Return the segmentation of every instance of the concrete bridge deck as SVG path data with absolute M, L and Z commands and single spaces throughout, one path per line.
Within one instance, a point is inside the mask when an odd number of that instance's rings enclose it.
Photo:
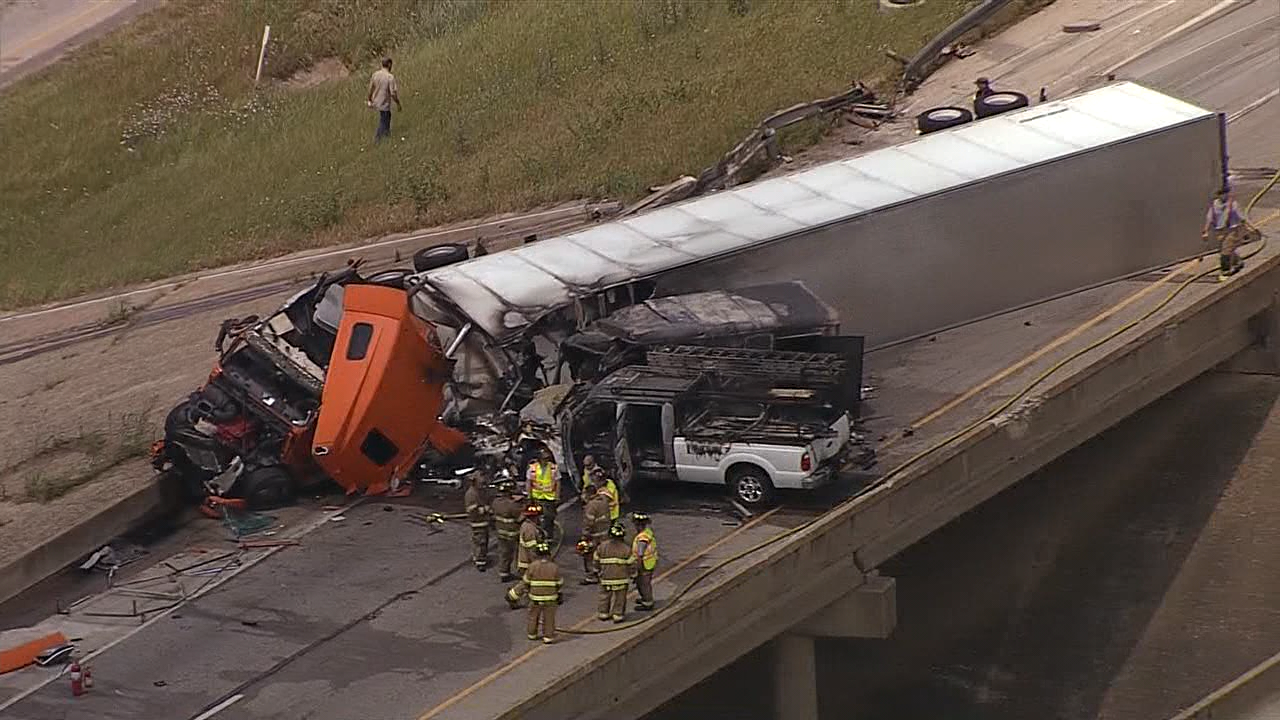
M 465 528 L 449 526 L 434 535 L 408 526 L 401 517 L 417 508 L 371 502 L 346 511 L 339 522 L 318 515 L 297 545 L 263 558 L 186 605 L 142 624 L 70 616 L 87 649 L 104 648 L 92 660 L 100 691 L 74 700 L 60 681 L 32 687 L 42 676 L 15 679 L 5 717 L 189 718 L 226 703 L 218 718 L 312 717 L 539 718 L 637 717 L 744 653 L 784 633 L 867 582 L 867 572 L 915 541 L 1120 419 L 1246 347 L 1266 333 L 1280 278 L 1280 252 L 1267 246 L 1240 275 L 1224 284 L 1186 279 L 1211 268 L 1209 262 L 1109 285 L 870 354 L 869 381 L 876 389 L 865 410 L 871 436 L 881 438 L 879 471 L 886 471 L 955 437 L 879 486 L 848 501 L 860 482 L 852 479 L 826 498 L 788 497 L 789 505 L 736 528 L 707 508 L 709 500 L 670 490 L 649 497 L 665 555 L 658 596 L 664 609 L 642 624 L 620 630 L 593 621 L 594 589 L 578 590 L 572 555 L 562 553 L 572 595 L 561 610 L 559 626 L 575 631 L 610 630 L 602 635 L 570 635 L 554 646 L 531 645 L 523 638 L 523 614 L 506 611 L 494 575 L 474 573 L 466 559 Z M 770 545 L 721 569 L 673 604 L 672 595 L 713 565 L 775 538 Z M 1092 345 L 1132 323 L 1136 326 L 1091 350 Z M 1034 379 L 1056 367 L 1048 378 L 1020 397 Z M 1013 400 L 1009 408 L 988 419 L 991 410 Z M 839 504 L 820 516 L 820 501 Z M 803 663 L 803 640 L 792 652 Z

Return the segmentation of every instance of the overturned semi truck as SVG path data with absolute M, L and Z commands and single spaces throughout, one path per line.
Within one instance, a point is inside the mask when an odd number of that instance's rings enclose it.
M 431 267 L 361 276 L 352 269 L 318 282 L 272 316 L 228 325 L 229 342 L 207 384 L 171 414 L 156 465 L 180 467 L 187 486 L 271 499 L 308 476 L 329 476 L 352 492 L 383 492 L 432 460 L 465 451 L 469 433 L 528 404 L 538 385 L 573 380 L 573 353 L 592 352 L 589 334 L 603 320 L 637 306 L 659 307 L 663 298 L 797 281 L 837 315 L 842 332 L 857 333 L 872 349 L 1166 265 L 1197 253 L 1203 204 L 1225 178 L 1224 120 L 1216 114 L 1134 83 L 1120 83 L 933 133 L 903 144 L 472 259 L 459 247 L 430 251 Z

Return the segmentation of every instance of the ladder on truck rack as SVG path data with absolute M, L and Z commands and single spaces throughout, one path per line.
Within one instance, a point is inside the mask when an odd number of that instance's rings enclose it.
M 836 386 L 844 382 L 848 370 L 846 358 L 836 353 L 824 353 L 770 350 L 747 348 L 681 345 L 661 347 L 647 352 L 647 364 L 654 367 L 710 372 L 727 376 L 766 377 L 779 384 L 799 384 L 805 386 Z

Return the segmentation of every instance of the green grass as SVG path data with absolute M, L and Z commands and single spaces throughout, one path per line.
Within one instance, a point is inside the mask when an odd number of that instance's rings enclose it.
M 762 116 L 790 104 L 841 91 L 854 79 L 889 78 L 897 67 L 882 54 L 886 46 L 909 54 L 972 4 L 967 0 L 930 0 L 913 9 L 881 12 L 875 0 L 634 0 L 482 2 L 473 0 L 174 0 L 163 8 L 0 96 L 0 306 L 9 307 L 432 223 L 584 197 L 635 198 L 649 185 L 695 173 L 733 146 Z M 337 56 L 353 69 L 351 77 L 304 91 L 285 90 L 278 82 L 255 94 L 252 73 L 263 23 L 274 29 L 267 72 L 282 79 L 322 58 Z M 394 117 L 394 141 L 372 146 L 375 115 L 362 104 L 368 75 L 381 53 L 393 53 L 406 110 Z M 791 148 L 816 140 L 818 132 L 789 133 Z
M 20 469 L 31 464 L 41 466 L 42 461 L 62 453 L 72 453 L 84 459 L 75 463 L 73 468 L 57 471 L 41 468 L 26 472 L 23 481 L 23 501 L 47 503 L 63 496 L 75 489 L 96 479 L 122 462 L 147 455 L 155 431 L 147 419 L 147 412 L 123 414 L 117 418 L 107 417 L 108 431 L 87 431 L 82 429 L 77 433 L 56 437 L 14 468 Z

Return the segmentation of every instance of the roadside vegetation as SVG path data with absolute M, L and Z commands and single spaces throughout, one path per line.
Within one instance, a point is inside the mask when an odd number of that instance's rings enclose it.
M 845 90 L 852 80 L 886 80 L 896 68 L 883 49 L 910 53 L 973 4 L 967 0 L 930 0 L 910 9 L 883 11 L 876 0 L 550 0 L 519 2 L 452 0 L 173 0 L 155 12 L 0 95 L 0 307 L 22 306 L 103 288 L 428 224 L 582 197 L 635 198 L 649 185 L 702 169 L 737 142 L 762 116 L 790 104 Z M 384 52 L 393 55 L 405 110 L 395 115 L 392 140 L 373 146 L 374 115 L 363 103 L 368 75 Z M 263 24 L 273 26 L 263 86 L 255 91 L 252 79 Z M 820 127 L 788 136 L 792 148 L 817 140 Z
M 11 495 L 8 483 L 0 482 L 0 500 L 48 503 L 97 478 L 126 460 L 147 456 L 155 430 L 147 419 L 147 411 L 106 418 L 106 430 L 84 430 L 50 439 L 17 465 L 0 470 L 0 476 L 21 480 L 14 484 L 17 494 Z

